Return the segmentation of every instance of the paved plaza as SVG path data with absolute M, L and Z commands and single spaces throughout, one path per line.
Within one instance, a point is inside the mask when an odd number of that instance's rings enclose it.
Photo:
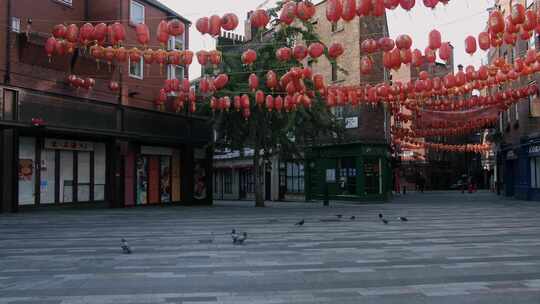
M 257 209 L 246 203 L 219 201 L 215 207 L 165 207 L 116 210 L 52 210 L 0 215 L 0 303 L 21 304 L 85 303 L 98 304 L 137 303 L 230 304 L 267 303 L 378 303 L 435 303 L 439 304 L 474 303 L 540 303 L 540 203 L 503 200 L 491 194 L 429 193 L 424 195 L 413 194 L 386 204 L 334 204 L 328 209 L 319 204 L 293 203 L 271 204 L 269 208 Z M 245 246 L 233 246 L 229 235 L 232 228 L 250 234 Z M 122 255 L 119 241 L 123 237 L 128 240 L 134 251 L 133 255 Z M 391 221 L 389 225 L 382 224 L 377 216 L 380 211 Z M 394 220 L 399 216 L 406 216 L 411 220 L 406 223 Z M 303 227 L 293 226 L 300 218 L 307 221 Z M 338 222 L 336 214 L 343 214 L 344 218 Z

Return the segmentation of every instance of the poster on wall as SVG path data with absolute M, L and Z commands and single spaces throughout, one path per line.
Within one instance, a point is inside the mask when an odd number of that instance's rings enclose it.
M 147 201 L 148 191 L 148 162 L 146 157 L 139 157 L 137 160 L 137 196 L 136 200 L 138 205 L 147 204 L 148 200 Z
M 163 203 L 167 203 L 171 202 L 171 178 L 170 157 L 166 156 L 165 156 L 161 158 L 160 179 L 160 188 L 161 202 Z
M 205 153 L 203 149 L 195 149 L 195 157 L 194 180 L 194 199 L 199 200 L 203 200 L 207 198 L 207 179 L 206 164 Z
M 33 173 L 33 160 L 31 159 L 20 159 L 19 162 L 19 180 L 22 181 L 32 181 Z

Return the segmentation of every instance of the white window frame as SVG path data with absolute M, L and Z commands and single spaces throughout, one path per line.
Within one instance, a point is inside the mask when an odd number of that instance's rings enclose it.
M 145 79 L 144 78 L 144 58 L 141 57 L 140 61 L 141 69 L 141 75 L 132 74 L 131 71 L 131 59 L 128 60 L 128 69 L 129 77 L 141 80 Z
M 185 31 L 182 35 L 178 36 L 173 36 L 169 38 L 168 47 L 169 50 L 177 50 L 181 51 L 185 50 Z M 181 37 L 182 43 L 182 49 L 176 48 L 176 40 L 180 38 L 178 37 Z
M 182 80 L 184 79 L 185 71 L 184 67 L 180 65 L 174 65 L 170 64 L 168 65 L 167 66 L 167 79 L 170 80 L 175 79 Z M 176 68 L 180 68 L 182 69 L 182 73 L 181 77 L 178 77 L 177 73 L 176 75 Z
M 131 0 L 130 3 L 130 23 L 136 25 L 142 23 L 144 24 L 145 22 L 145 6 L 141 3 L 137 1 Z M 133 14 L 134 10 L 133 11 L 133 6 L 138 6 L 142 8 L 142 22 L 139 21 L 141 20 L 135 20 L 135 18 Z
M 72 7 L 72 2 L 74 1 L 70 0 L 55 0 L 58 2 L 65 5 Z
M 20 23 L 20 18 L 16 17 L 12 17 L 11 20 L 11 31 L 16 33 L 20 33 L 20 27 L 21 21 Z

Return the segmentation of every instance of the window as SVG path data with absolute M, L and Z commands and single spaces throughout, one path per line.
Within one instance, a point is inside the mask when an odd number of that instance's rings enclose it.
M 531 181 L 531 188 L 538 189 L 540 189 L 540 157 L 533 157 L 531 158 L 530 159 Z
M 0 119 L 11 120 L 17 120 L 17 111 L 16 113 L 17 105 L 17 91 L 14 90 L 4 89 L 0 101 Z
M 331 65 L 332 72 L 331 79 L 334 82 L 338 81 L 338 67 L 336 62 L 332 62 Z
M 177 79 L 182 80 L 184 77 L 184 69 L 182 66 L 172 65 L 168 65 L 167 68 L 167 76 L 169 80 L 173 79 Z
M 500 133 L 503 133 L 504 131 L 504 124 L 503 113 L 499 114 L 499 129 Z
M 531 49 L 536 48 L 536 33 L 533 33 L 531 37 L 528 42 L 528 49 Z
M 224 186 L 224 193 L 228 194 L 232 194 L 232 170 L 225 170 L 227 171 L 223 172 Z
M 287 163 L 287 175 L 286 173 L 287 191 L 289 193 L 304 193 L 305 186 L 304 181 L 304 175 L 305 177 L 304 169 L 304 165 L 295 163 Z
M 540 117 L 540 101 L 538 98 L 538 96 L 530 96 L 528 97 L 529 107 L 529 113 L 530 117 Z M 534 82 L 530 84 L 535 84 Z
M 516 121 L 519 121 L 519 103 L 516 103 L 514 106 L 514 116 Z
M 171 37 L 169 38 L 168 47 L 169 50 L 184 50 L 185 42 L 184 35 L 180 35 L 182 36 Z
M 70 6 L 72 6 L 72 0 L 56 0 L 57 2 Z
M 144 5 L 143 5 L 138 2 L 132 0 L 130 4 L 130 23 L 134 24 L 136 25 L 141 23 L 145 23 L 145 10 Z
M 334 33 L 339 32 L 344 30 L 344 27 L 343 22 L 339 21 L 335 23 L 332 23 L 331 26 L 331 31 Z
M 11 28 L 12 32 L 20 33 L 20 19 L 16 17 L 12 17 L 11 22 Z
M 142 81 L 144 73 L 144 65 L 143 58 L 140 58 L 142 59 L 138 62 L 131 62 L 131 60 L 129 60 L 129 76 L 133 78 L 141 79 Z
M 337 107 L 333 107 L 331 111 L 337 119 L 343 119 L 344 117 L 344 106 L 335 106 Z

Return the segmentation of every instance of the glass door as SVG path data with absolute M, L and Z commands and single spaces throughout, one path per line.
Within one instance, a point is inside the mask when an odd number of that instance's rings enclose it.
M 41 151 L 40 174 L 40 204 L 54 204 L 56 200 L 56 150 L 42 149 Z
M 60 183 L 59 187 L 60 193 L 60 203 L 69 203 L 73 202 L 74 182 L 74 151 L 60 151 Z
M 380 194 L 381 190 L 380 169 L 380 163 L 379 159 L 365 159 L 364 164 L 365 186 L 365 190 L 367 195 L 374 194 Z
M 19 141 L 19 166 L 18 173 L 19 205 L 35 205 L 36 173 L 35 171 L 36 167 L 36 138 L 21 137 Z
M 90 200 L 91 183 L 90 179 L 91 157 L 91 152 L 86 152 L 78 151 L 77 154 L 77 202 L 89 202 Z

